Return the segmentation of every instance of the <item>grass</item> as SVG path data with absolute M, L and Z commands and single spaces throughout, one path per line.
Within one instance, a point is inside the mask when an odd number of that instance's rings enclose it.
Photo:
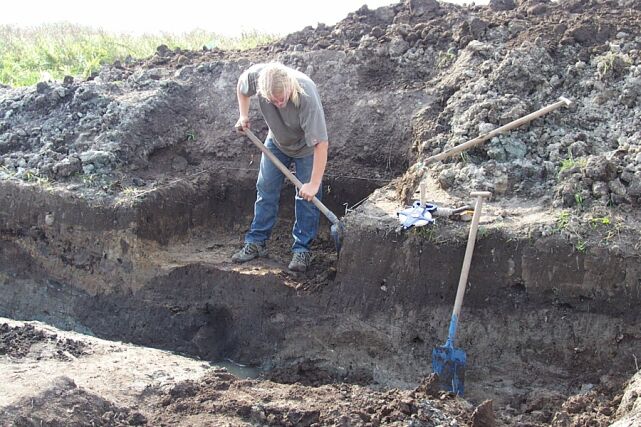
M 50 188 L 52 184 L 51 183 L 47 177 L 42 177 L 38 175 L 32 171 L 27 171 L 23 179 L 24 181 L 29 182 L 36 183 L 40 185 L 44 188 Z
M 609 77 L 616 77 L 622 74 L 633 62 L 628 55 L 613 52 L 609 52 L 596 59 L 597 68 L 597 72 L 601 80 L 604 80 Z
M 611 225 L 611 221 L 609 217 L 605 216 L 606 217 L 599 217 L 591 218 L 590 221 L 592 228 L 596 228 L 600 225 L 605 226 Z
M 559 174 L 567 170 L 569 170 L 575 167 L 579 167 L 580 169 L 584 169 L 587 164 L 587 159 L 583 158 L 575 159 L 570 151 L 568 149 L 568 158 L 561 161 L 560 169 L 559 170 Z
M 197 137 L 195 132 L 191 130 L 186 132 L 185 137 L 186 141 L 192 142 L 196 141 Z
M 411 234 L 435 244 L 439 243 L 439 236 L 437 232 L 437 225 L 434 223 L 430 224 L 423 226 L 417 227 L 413 227 L 410 231 Z
M 572 213 L 564 210 L 558 214 L 554 228 L 554 232 L 558 233 L 565 231 L 568 235 L 573 237 L 576 242 L 574 246 L 578 252 L 585 253 L 588 248 L 588 239 L 592 242 L 596 239 L 608 244 L 612 243 L 615 239 L 619 237 L 624 227 L 621 221 L 613 219 L 608 216 L 595 216 L 584 221 L 582 221 Z M 598 234 L 593 233 L 598 232 Z
M 15 171 L 11 170 L 5 166 L 3 165 L 4 166 L 0 166 L 0 172 L 10 177 L 12 177 L 15 175 Z
M 275 40 L 277 36 L 255 32 L 243 34 L 239 37 L 224 37 L 215 33 L 198 30 L 178 35 L 167 33 L 156 35 L 145 34 L 138 36 L 111 33 L 86 27 L 64 23 L 56 23 L 30 28 L 21 28 L 5 25 L 0 26 L 0 83 L 12 86 L 28 86 L 44 80 L 61 80 L 67 75 L 86 78 L 99 69 L 101 65 L 128 58 L 141 59 L 153 55 L 159 45 L 165 44 L 172 49 L 178 48 L 192 50 L 200 50 L 204 47 L 228 50 L 233 49 L 246 50 Z
M 115 206 L 133 206 L 140 195 L 142 195 L 145 191 L 137 188 L 131 187 L 127 187 L 122 190 L 120 194 L 117 198 L 115 202 Z
M 568 226 L 570 222 L 571 218 L 571 213 L 567 211 L 563 211 L 559 213 L 559 214 L 556 221 L 555 229 L 556 233 L 566 229 Z
M 53 187 L 53 183 L 47 177 L 43 177 L 37 174 L 31 170 L 27 170 L 23 176 L 20 179 L 25 182 L 38 184 L 43 188 L 50 191 Z M 0 171 L 7 177 L 11 179 L 17 178 L 17 173 L 11 169 L 10 169 L 5 166 L 0 166 Z
M 599 217 L 594 217 L 589 220 L 592 230 L 601 229 L 606 232 L 603 241 L 607 243 L 612 243 L 615 239 L 619 238 L 621 234 L 624 229 L 624 223 L 620 220 L 616 219 L 612 219 L 608 216 L 603 216 Z
M 575 193 L 574 197 L 575 199 L 576 205 L 580 208 L 582 208 L 585 200 L 584 199 L 582 194 L 580 193 Z
M 89 187 L 93 187 L 97 185 L 97 175 L 93 174 L 89 174 L 79 173 L 78 176 L 79 176 L 81 181 L 84 185 Z
M 466 164 L 470 163 L 470 158 L 468 153 L 466 152 L 461 152 L 460 154 L 460 158 L 462 163 Z
M 580 253 L 585 253 L 587 249 L 587 242 L 583 235 L 581 226 L 578 223 L 578 218 L 574 217 L 572 213 L 568 211 L 561 211 L 558 215 L 554 229 L 557 234 L 564 231 L 574 238 L 576 242 L 573 247 Z
M 456 55 L 452 52 L 448 50 L 447 52 L 443 52 L 443 51 L 438 52 L 437 62 L 437 66 L 440 70 L 441 69 L 445 68 L 452 64 L 456 58 Z

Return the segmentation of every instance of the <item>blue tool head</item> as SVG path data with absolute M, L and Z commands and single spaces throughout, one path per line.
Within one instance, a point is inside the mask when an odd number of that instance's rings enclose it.
M 464 392 L 464 386 L 466 359 L 466 353 L 461 349 L 456 348 L 447 345 L 435 348 L 432 355 L 432 371 L 438 375 L 439 388 L 455 393 L 457 395 L 462 396 Z

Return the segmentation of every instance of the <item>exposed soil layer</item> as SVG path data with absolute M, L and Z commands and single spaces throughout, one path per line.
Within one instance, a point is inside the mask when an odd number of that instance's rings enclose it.
M 43 82 L 32 88 L 0 88 L 0 316 L 39 321 L 88 335 L 59 331 L 40 324 L 0 322 L 0 367 L 12 380 L 0 405 L 0 421 L 16 425 L 411 425 L 633 425 L 639 418 L 638 356 L 641 352 L 641 238 L 638 207 L 641 202 L 641 36 L 641 11 L 638 1 L 577 0 L 560 2 L 492 0 L 489 6 L 460 7 L 429 0 L 412 0 L 375 10 L 359 9 L 337 25 L 306 28 L 271 45 L 244 52 L 159 50 L 152 58 L 106 65 L 88 81 Z M 318 84 L 328 121 L 331 147 L 323 198 L 347 227 L 340 257 L 335 252 L 326 221 L 314 246 L 315 265 L 305 274 L 288 272 L 293 186 L 284 186 L 279 222 L 269 243 L 270 255 L 240 266 L 229 262 L 251 220 L 259 156 L 244 137 L 231 131 L 237 112 L 234 88 L 239 74 L 252 63 L 277 59 L 310 75 Z M 449 208 L 471 203 L 470 190 L 488 190 L 494 193 L 483 214 L 456 342 L 468 355 L 465 399 L 436 390 L 430 377 L 432 349 L 444 343 L 470 223 L 441 217 L 431 226 L 401 231 L 396 213 L 417 196 L 420 182 L 426 186 L 429 201 Z M 562 95 L 574 103 L 463 154 L 424 168 L 422 160 L 556 101 Z M 261 377 L 247 380 L 203 362 L 230 360 L 258 368 Z M 266 129 L 257 111 L 252 109 L 252 127 L 263 136 Z M 143 348 L 99 340 L 90 335 L 159 349 Z
M 122 288 L 104 282 L 105 275 L 84 273 L 72 265 L 58 270 L 71 278 L 81 276 L 90 287 L 53 280 L 49 272 L 23 266 L 45 266 L 55 248 L 29 237 L 3 243 L 2 312 L 13 318 L 36 318 L 68 328 L 88 330 L 103 337 L 172 350 L 210 360 L 230 359 L 257 366 L 270 380 L 303 388 L 305 397 L 316 400 L 315 387 L 339 383 L 362 394 L 358 385 L 385 391 L 394 386 L 410 391 L 431 369 L 431 349 L 443 344 L 458 272 L 447 260 L 462 258 L 463 243 L 435 243 L 400 234 L 383 238 L 379 230 L 351 230 L 348 235 L 358 234 L 358 241 L 346 240 L 336 271 L 331 272 L 336 261 L 329 241 L 316 249 L 322 259 L 309 274 L 297 275 L 286 271 L 288 238 L 273 242 L 271 258 L 240 266 L 229 263 L 228 256 L 238 244 L 238 238 L 217 231 L 208 239 L 189 238 L 188 243 L 156 247 L 145 245 L 136 256 L 130 248 L 130 273 L 120 272 Z M 638 296 L 623 289 L 599 287 L 611 280 L 610 274 L 634 275 L 638 265 L 605 253 L 592 257 L 578 253 L 565 241 L 514 242 L 504 247 L 505 237 L 491 235 L 478 242 L 476 269 L 472 272 L 458 344 L 469 356 L 466 378 L 468 406 L 492 398 L 497 419 L 508 425 L 517 420 L 546 424 L 552 421 L 568 398 L 589 400 L 593 403 L 571 407 L 570 415 L 608 423 L 613 420 L 622 384 L 633 371 L 639 341 Z M 546 288 L 548 281 L 539 280 L 539 269 L 563 275 L 556 288 Z M 367 270 L 352 267 L 363 251 L 359 241 L 368 241 Z M 173 422 L 180 418 L 184 405 L 160 405 Z M 270 422 L 276 426 L 297 405 L 275 412 Z M 603 279 L 584 289 L 577 285 L 595 274 L 594 267 Z M 611 257 L 621 266 L 608 272 L 599 260 Z M 282 386 L 247 382 L 247 389 L 266 387 L 274 392 Z M 47 258 L 24 250 L 46 247 Z M 187 402 L 190 411 L 202 415 L 203 407 Z M 232 411 L 234 402 L 215 407 L 225 413 Z M 331 425 L 334 418 L 318 415 L 323 425 Z M 560 270 L 556 265 L 575 264 L 581 268 Z M 419 246 L 424 254 L 417 258 L 411 252 Z M 192 399 L 204 398 L 198 387 Z M 259 414 L 240 412 L 252 420 Z M 239 400 L 234 393 L 228 399 Z

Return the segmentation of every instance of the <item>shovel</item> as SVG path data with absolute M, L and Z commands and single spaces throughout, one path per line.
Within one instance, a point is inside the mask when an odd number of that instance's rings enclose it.
M 344 232 L 344 227 L 335 214 L 328 209 L 317 197 L 313 197 L 312 202 L 328 219 L 332 224 L 330 230 L 331 236 L 334 241 L 337 253 L 340 253 Z M 253 133 L 252 131 L 246 128 L 242 130 L 249 138 L 273 163 L 299 190 L 303 185 L 301 181 L 287 168 L 283 165 L 273 153 L 268 149 L 264 145 Z
M 469 233 L 468 240 L 453 310 L 450 323 L 447 341 L 444 346 L 438 347 L 433 350 L 432 357 L 432 369 L 438 376 L 439 387 L 452 392 L 458 395 L 463 395 L 464 391 L 464 382 L 466 359 L 466 354 L 462 349 L 453 347 L 457 328 L 473 252 L 484 199 L 491 196 L 491 192 L 472 192 L 471 195 L 476 198 L 473 216 Z

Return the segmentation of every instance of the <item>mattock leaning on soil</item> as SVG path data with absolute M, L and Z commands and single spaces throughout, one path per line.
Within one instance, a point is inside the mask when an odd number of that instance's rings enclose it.
M 417 166 L 427 166 L 438 161 L 440 161 L 474 147 L 498 135 L 528 123 L 538 118 L 563 106 L 568 107 L 573 103 L 568 98 L 560 97 L 558 101 L 527 115 L 513 121 L 478 137 L 436 155 L 429 157 L 423 161 L 417 163 Z

